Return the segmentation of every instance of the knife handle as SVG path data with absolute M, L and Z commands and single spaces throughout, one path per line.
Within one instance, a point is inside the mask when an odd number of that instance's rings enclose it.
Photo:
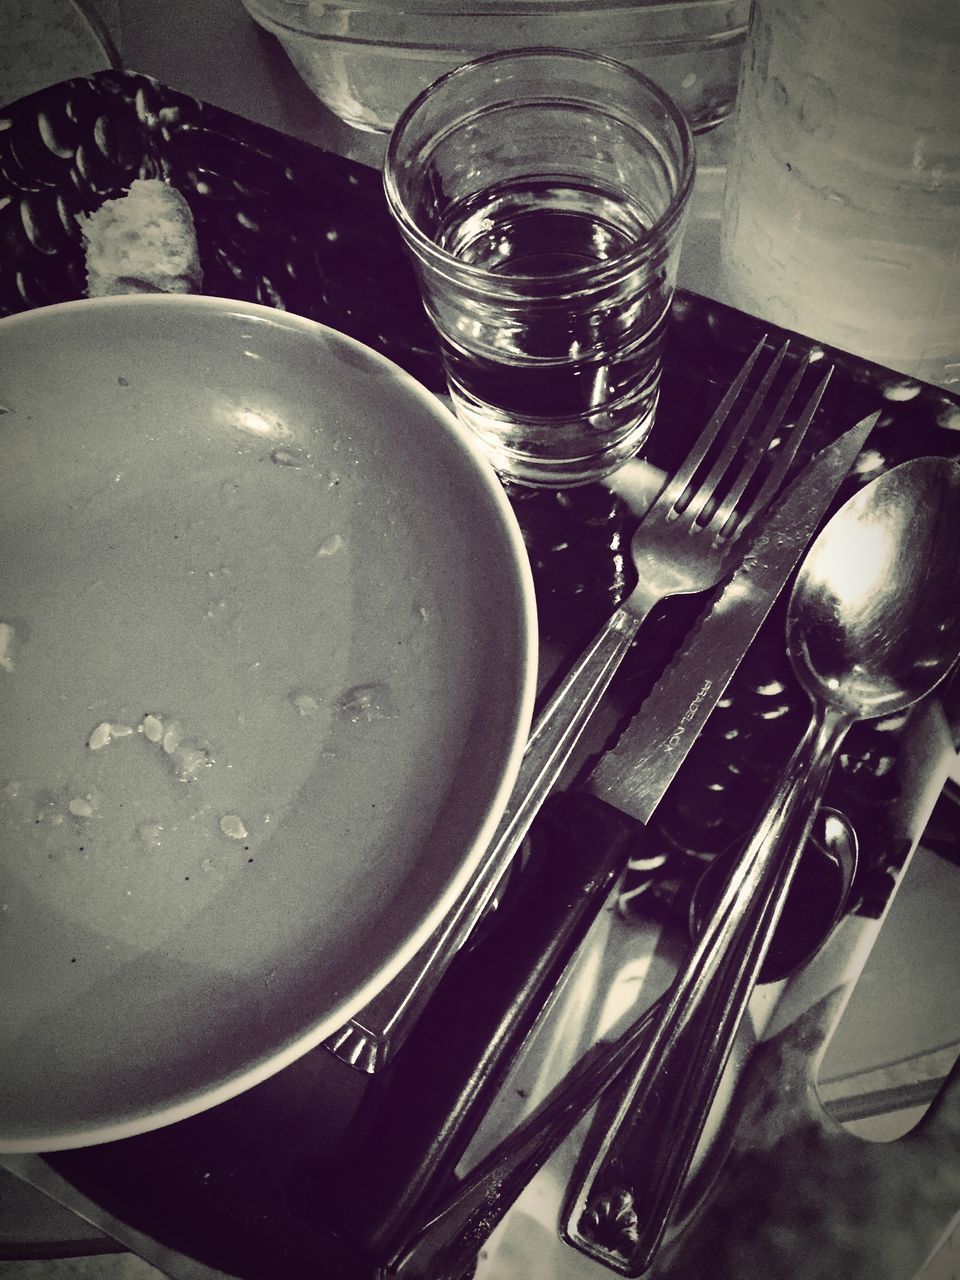
M 478 941 L 454 961 L 393 1062 L 372 1080 L 341 1148 L 316 1188 L 330 1222 L 376 1260 L 385 1260 L 423 1224 L 482 1120 L 519 1051 L 589 927 L 610 896 L 626 862 L 638 826 L 615 809 L 590 796 L 561 795 L 550 800 L 531 831 L 531 854 L 515 889 L 481 931 Z

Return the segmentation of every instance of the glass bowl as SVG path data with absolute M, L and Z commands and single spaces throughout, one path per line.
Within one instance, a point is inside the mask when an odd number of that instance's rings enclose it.
M 617 58 L 652 78 L 674 98 L 698 133 L 720 124 L 732 111 L 750 0 L 685 0 L 676 4 L 659 0 L 474 0 L 468 8 L 437 0 L 241 0 L 252 19 L 278 39 L 303 80 L 331 111 L 352 127 L 379 133 L 389 132 L 407 103 L 441 74 L 480 55 L 511 47 L 549 46 L 585 49 Z

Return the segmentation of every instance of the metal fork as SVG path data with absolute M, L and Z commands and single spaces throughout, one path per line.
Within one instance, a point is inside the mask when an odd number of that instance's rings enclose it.
M 536 718 L 506 810 L 472 882 L 427 944 L 387 987 L 326 1044 L 340 1058 L 365 1071 L 376 1071 L 389 1053 L 394 1053 L 453 957 L 488 906 L 535 817 L 558 778 L 649 612 L 662 600 L 678 595 L 701 592 L 715 586 L 745 553 L 749 532 L 778 491 L 815 413 L 830 375 L 828 369 L 802 408 L 787 438 L 781 441 L 769 470 L 751 496 L 748 491 L 784 423 L 810 361 L 801 361 L 778 398 L 772 394 L 777 374 L 788 351 L 788 342 L 780 346 L 740 416 L 727 422 L 766 343 L 765 336 L 754 348 L 675 475 L 665 485 L 639 525 L 630 544 L 638 582 L 592 640 Z M 751 426 L 765 412 L 762 429 L 743 447 Z M 744 512 L 737 507 L 747 493 L 748 499 Z

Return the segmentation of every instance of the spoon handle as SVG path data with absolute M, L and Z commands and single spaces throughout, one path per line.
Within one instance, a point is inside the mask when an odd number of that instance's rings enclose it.
M 564 1238 L 578 1250 L 625 1275 L 640 1276 L 655 1255 L 675 1207 L 714 1100 L 724 1068 L 778 920 L 835 759 L 852 719 L 819 704 L 804 736 L 780 778 L 745 850 L 733 865 L 715 911 L 670 990 L 657 1024 L 630 1069 L 627 1083 L 605 1099 L 568 1188 L 561 1228 Z

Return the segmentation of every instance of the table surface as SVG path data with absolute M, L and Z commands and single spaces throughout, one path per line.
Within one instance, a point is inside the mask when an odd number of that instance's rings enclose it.
M 107 32 L 123 67 L 143 72 L 208 102 L 375 167 L 382 157 L 383 138 L 354 132 L 335 118 L 304 87 L 277 43 L 253 23 L 238 0 L 206 0 L 199 6 L 167 0 L 98 0 L 92 24 L 70 27 L 77 35 L 65 41 L 62 57 L 32 63 L 33 88 L 112 63 L 114 53 L 109 40 L 95 39 Z M 916 973 L 924 973 L 923 991 L 956 992 L 954 955 L 942 942 L 953 935 L 960 904 L 960 879 L 953 868 L 921 850 L 900 891 L 828 1057 L 825 1074 L 840 1076 L 960 1040 L 960 1003 L 923 1000 L 903 1003 L 904 1016 L 892 1034 L 885 1012 L 892 988 L 912 989 Z M 733 135 L 728 124 L 704 140 L 697 188 L 680 268 L 681 285 L 722 300 L 717 283 L 718 221 L 725 155 Z M 8 71 L 9 79 L 0 78 L 0 98 L 7 102 L 24 90 L 22 78 Z M 58 22 L 63 10 L 73 8 L 70 0 L 43 0 Z M 0 20 L 7 20 L 17 6 L 0 9 Z

